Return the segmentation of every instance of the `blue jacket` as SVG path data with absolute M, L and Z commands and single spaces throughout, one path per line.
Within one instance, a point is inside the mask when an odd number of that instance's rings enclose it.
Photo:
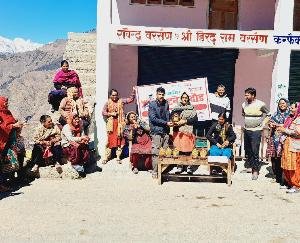
M 170 118 L 169 105 L 167 101 L 165 99 L 161 104 L 156 100 L 149 102 L 149 108 L 148 113 L 149 117 L 150 133 L 153 134 L 168 134 L 169 132 L 169 127 L 167 126 L 167 122 L 169 122 Z

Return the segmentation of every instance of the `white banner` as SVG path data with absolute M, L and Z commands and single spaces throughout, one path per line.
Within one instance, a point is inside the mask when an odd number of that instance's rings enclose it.
M 189 95 L 191 104 L 194 106 L 197 112 L 198 118 L 199 121 L 210 120 L 210 108 L 208 98 L 208 91 L 207 78 L 196 78 L 198 79 L 193 79 L 175 82 L 162 84 L 153 85 L 137 86 L 137 99 L 139 114 L 140 118 L 145 121 L 148 121 L 148 112 L 149 102 L 156 99 L 156 90 L 158 87 L 162 87 L 166 90 L 165 99 L 168 100 L 170 111 L 177 105 L 180 99 L 181 93 L 185 92 Z

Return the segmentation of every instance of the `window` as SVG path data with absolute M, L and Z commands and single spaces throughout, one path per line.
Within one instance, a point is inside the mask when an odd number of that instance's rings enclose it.
M 194 5 L 195 0 L 130 0 L 130 4 L 140 4 L 153 5 L 157 5 L 174 6 L 182 6 L 193 7 Z
M 137 3 L 142 4 L 146 4 L 146 0 L 131 0 L 131 4 L 136 4 Z
M 162 0 L 147 0 L 147 4 L 162 4 Z
M 194 0 L 180 0 L 180 1 L 179 5 L 186 6 L 194 6 Z
M 178 5 L 178 0 L 163 0 L 163 4 L 166 5 Z

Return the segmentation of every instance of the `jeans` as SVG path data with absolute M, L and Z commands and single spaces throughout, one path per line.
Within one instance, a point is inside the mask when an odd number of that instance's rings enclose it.
M 261 135 L 262 131 L 261 130 L 255 131 L 245 130 L 244 133 L 244 145 L 247 149 L 248 156 L 248 160 L 249 164 L 252 169 L 252 171 L 254 171 L 258 172 L 260 168 L 259 154 L 259 150 L 261 141 Z
M 158 156 L 160 148 L 164 148 L 165 150 L 168 146 L 169 136 L 168 134 L 151 134 L 152 142 L 152 164 L 153 172 L 157 172 L 158 168 L 157 163 L 158 165 Z
M 215 145 L 212 145 L 209 151 L 210 156 L 226 156 L 229 160 L 232 156 L 232 149 L 230 148 L 220 148 Z

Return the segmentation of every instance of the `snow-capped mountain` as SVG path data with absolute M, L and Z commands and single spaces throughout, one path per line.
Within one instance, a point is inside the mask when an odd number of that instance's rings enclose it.
M 32 42 L 29 40 L 25 40 L 21 38 L 16 38 L 13 40 L 8 39 L 0 36 L 0 53 L 17 53 L 21 52 L 32 51 L 44 45 L 41 44 Z

